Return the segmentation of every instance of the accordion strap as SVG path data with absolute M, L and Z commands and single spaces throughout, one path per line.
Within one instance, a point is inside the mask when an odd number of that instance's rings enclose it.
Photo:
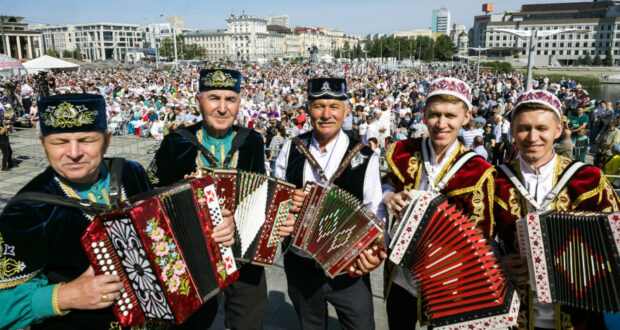
M 47 204 L 67 207 L 80 209 L 90 213 L 100 214 L 108 211 L 110 208 L 107 204 L 96 203 L 86 199 L 77 199 L 64 196 L 35 192 L 25 192 L 17 195 L 7 203 L 6 207 L 23 202 L 30 202 Z
M 300 152 L 302 153 L 316 173 L 321 177 L 322 181 L 327 183 L 330 185 L 340 176 L 349 165 L 353 159 L 359 152 L 364 146 L 362 143 L 357 143 L 342 161 L 334 174 L 331 179 L 327 179 L 327 177 L 324 171 L 306 146 L 299 137 L 295 137 L 291 139 L 296 145 Z
M 176 131 L 189 141 L 196 146 L 202 155 L 206 157 L 211 164 L 216 167 L 226 167 L 231 162 L 233 156 L 246 139 L 250 132 L 249 128 L 240 127 L 235 135 L 231 144 L 231 148 L 228 153 L 226 157 L 222 163 L 219 162 L 213 153 L 208 150 L 196 137 L 194 134 L 185 129 L 181 129 Z
M 511 182 L 536 211 L 544 211 L 556 198 L 560 192 L 570 180 L 576 172 L 586 165 L 579 161 L 575 161 L 564 171 L 556 184 L 550 192 L 546 196 L 541 206 L 529 192 L 510 168 L 504 164 L 498 166 L 504 172 Z
M 121 200 L 120 188 L 122 183 L 122 174 L 125 162 L 125 158 L 116 157 L 111 159 L 110 170 L 109 196 L 110 200 L 110 206 L 113 207 L 117 206 Z
M 443 177 L 436 187 L 436 191 L 440 191 L 444 189 L 448 182 L 461 168 L 466 162 L 475 157 L 479 155 L 473 151 L 469 150 L 463 154 L 459 158 L 453 165 L 450 169 Z

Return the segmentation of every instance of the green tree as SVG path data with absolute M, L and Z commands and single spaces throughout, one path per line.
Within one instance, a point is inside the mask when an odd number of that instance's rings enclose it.
M 62 57 L 65 58 L 72 58 L 73 56 L 73 52 L 70 51 L 65 49 L 64 51 L 63 49 Z
M 606 55 L 604 59 L 602 59 L 602 65 L 605 66 L 613 66 L 613 60 L 610 49 L 608 50 Z
M 54 57 L 58 57 L 58 56 L 55 51 L 51 48 L 48 48 L 46 52 L 46 55 Z
M 583 65 L 584 61 L 584 58 L 580 56 L 576 59 L 575 64 L 576 65 Z
M 602 65 L 602 61 L 600 55 L 598 54 L 596 54 L 592 62 L 592 65 L 595 66 L 600 66 Z
M 440 35 L 437 39 L 434 44 L 434 56 L 435 60 L 445 61 L 451 59 L 452 55 L 455 53 L 454 49 L 454 45 L 450 38 L 446 35 Z
M 202 47 L 201 47 L 196 44 L 191 44 L 187 45 L 183 45 L 183 53 L 181 57 L 183 59 L 188 60 L 199 59 L 203 59 L 206 55 L 206 50 Z
M 591 56 L 590 55 L 589 51 L 586 51 L 586 54 L 583 60 L 583 65 L 590 66 L 593 64 L 593 61 Z

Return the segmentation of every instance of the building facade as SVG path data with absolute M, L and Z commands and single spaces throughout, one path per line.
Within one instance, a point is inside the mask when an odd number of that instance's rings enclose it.
M 450 32 L 450 11 L 446 8 L 437 9 L 433 10 L 432 14 L 431 27 L 432 32 L 437 33 L 443 33 L 449 36 Z
M 393 35 L 395 37 L 399 37 L 413 39 L 417 38 L 419 36 L 425 36 L 431 38 L 435 37 L 434 36 L 432 30 L 428 29 L 413 29 L 415 30 L 399 31 L 395 31 Z
M 184 17 L 177 15 L 171 15 L 166 17 L 166 22 L 168 22 L 171 26 L 173 30 L 178 31 L 182 31 L 186 29 L 186 23 Z
M 289 16 L 287 15 L 281 15 L 277 16 L 269 15 L 267 18 L 267 25 L 276 25 L 283 26 L 289 28 Z
M 1 21 L 0 28 L 0 38 L 4 39 L 0 41 L 0 52 L 16 59 L 23 60 L 32 59 L 43 55 L 42 46 L 42 39 L 40 31 L 30 30 L 28 24 L 23 22 L 24 17 L 14 16 L 0 16 Z
M 487 57 L 502 59 L 518 57 L 527 57 L 527 52 L 529 40 L 518 38 L 510 34 L 492 31 L 492 29 L 503 28 L 530 31 L 548 31 L 560 29 L 577 29 L 581 32 L 558 34 L 546 37 L 539 37 L 536 41 L 536 49 L 533 55 L 534 65 L 573 65 L 578 59 L 589 55 L 592 59 L 597 55 L 603 59 L 607 56 L 612 56 L 612 63 L 617 65 L 620 59 L 620 1 L 594 1 L 590 2 L 535 4 L 523 5 L 519 11 L 512 11 L 499 14 L 481 15 L 475 17 L 470 46 L 488 48 Z

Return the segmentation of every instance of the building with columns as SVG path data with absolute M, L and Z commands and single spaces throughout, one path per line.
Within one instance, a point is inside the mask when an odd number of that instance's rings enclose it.
M 41 33 L 38 31 L 29 30 L 27 23 L 21 22 L 25 17 L 11 16 L 0 16 L 1 21 L 0 28 L 0 38 L 5 39 L 0 41 L 0 48 L 1 52 L 11 57 L 21 60 L 26 60 L 35 58 L 43 55 Z

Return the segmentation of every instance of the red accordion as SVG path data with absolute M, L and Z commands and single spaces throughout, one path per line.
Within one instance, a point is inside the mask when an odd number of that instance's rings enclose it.
M 536 291 L 538 300 L 544 303 L 560 303 L 577 308 L 602 312 L 620 312 L 620 213 L 608 214 L 581 212 L 545 212 L 543 213 L 532 213 L 517 221 L 517 230 L 521 255 L 527 258 L 531 287 Z
M 354 264 L 359 254 L 375 243 L 372 247 L 376 255 L 382 247 L 381 242 L 383 235 L 383 221 L 365 207 L 362 203 L 349 193 L 333 185 L 329 186 L 323 185 L 313 182 L 308 182 L 305 187 L 306 197 L 297 218 L 292 235 L 293 239 L 292 244 L 315 259 L 318 264 L 322 266 L 327 276 L 334 278 L 344 269 L 352 276 L 355 270 Z
M 390 260 L 410 271 L 416 279 L 423 309 L 433 327 L 450 329 L 465 328 L 479 328 L 483 329 L 515 326 L 520 303 L 517 293 L 510 282 L 505 278 L 487 240 L 475 225 L 447 202 L 446 198 L 433 192 L 412 191 L 415 197 L 407 208 L 402 220 L 392 238 Z
M 208 176 L 213 177 L 215 188 L 221 207 L 234 212 L 235 226 L 235 243 L 233 247 L 233 253 L 237 261 L 250 263 L 265 266 L 269 266 L 273 264 L 280 242 L 278 230 L 282 223 L 286 220 L 295 190 L 295 185 L 263 175 L 232 169 L 219 169 L 205 168 L 201 171 Z
M 207 177 L 151 191 L 136 197 L 127 204 L 95 218 L 82 237 L 82 244 L 97 274 L 118 274 L 124 286 L 121 297 L 113 304 L 113 311 L 122 326 L 134 326 L 149 321 L 181 323 L 185 320 L 205 302 L 239 277 L 231 250 L 213 241 L 210 233 L 222 220 L 212 178 Z

